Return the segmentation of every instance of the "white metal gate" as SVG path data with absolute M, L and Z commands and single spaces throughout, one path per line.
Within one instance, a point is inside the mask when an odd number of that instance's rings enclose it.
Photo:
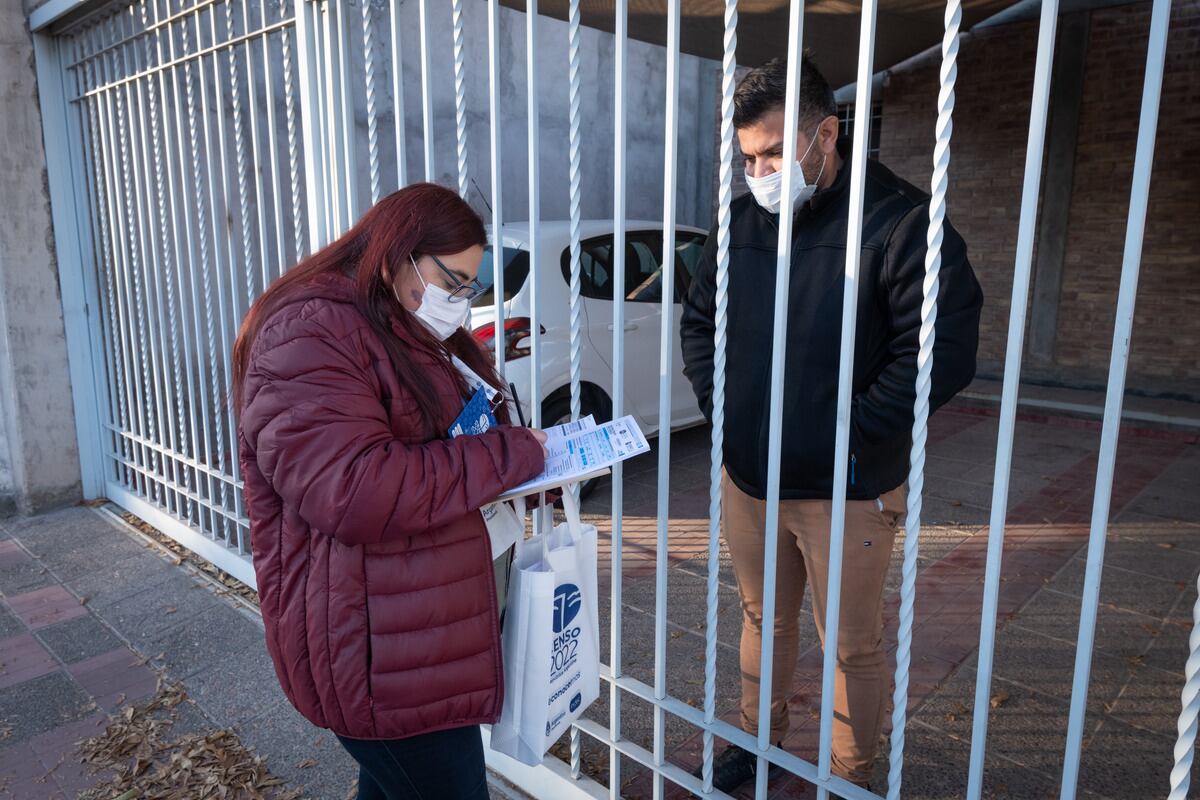
M 116 4 L 50 0 L 32 16 L 86 492 L 109 497 L 252 585 L 227 370 L 238 325 L 253 298 L 298 258 L 336 237 L 383 194 L 407 183 L 401 4 L 398 0 L 124 0 Z M 668 694 L 667 567 L 670 433 L 659 444 L 654 684 L 625 675 L 621 656 L 622 472 L 613 475 L 613 576 L 609 724 L 583 720 L 571 733 L 571 760 L 529 769 L 491 753 L 495 766 L 542 797 L 620 795 L 620 754 L 651 769 L 657 798 L 670 782 L 697 792 L 710 791 L 714 738 L 731 741 L 759 755 L 757 797 L 766 797 L 767 762 L 782 766 L 818 786 L 818 797 L 878 797 L 831 774 L 832 703 L 847 475 L 836 468 L 819 759 L 813 764 L 770 744 L 769 722 L 783 389 L 782 377 L 791 218 L 790 173 L 785 173 L 778 255 L 772 379 L 761 720 L 757 738 L 716 718 L 716 634 L 726 303 L 733 148 L 732 108 L 737 32 L 737 0 L 726 0 L 722 95 L 717 322 L 704 701 L 700 709 Z M 1171 2 L 1155 0 L 1095 495 L 1061 797 L 1075 796 L 1103 555 Z M 1042 3 L 994 482 L 970 767 L 963 794 L 975 800 L 981 796 L 1006 506 L 1058 4 Z M 949 170 L 960 13 L 958 0 L 947 0 L 938 107 L 929 128 L 936 141 L 901 602 L 888 798 L 900 797 L 937 282 Z M 446 6 L 419 0 L 424 177 L 435 177 L 431 50 L 453 48 L 456 173 L 460 194 L 468 189 L 466 69 L 483 69 L 480 58 L 467 63 L 463 0 L 450 0 L 448 30 L 431 19 Z M 869 119 L 854 129 L 835 465 L 847 463 L 851 371 Z M 579 413 L 580 261 L 580 0 L 570 0 L 567 31 L 570 143 L 572 409 Z M 628 6 L 615 3 L 614 252 L 624 252 L 625 228 Z M 668 0 L 664 253 L 674 253 L 681 0 Z M 526 12 L 530 239 L 537 241 L 539 209 L 538 83 L 558 74 L 537 60 L 537 0 L 528 0 Z M 503 220 L 498 100 L 503 61 L 499 0 L 487 0 L 487 15 L 492 216 L 495 231 Z M 1200 633 L 1193 631 L 1170 797 L 1186 797 L 1200 706 Z M 703 731 L 703 779 L 696 779 L 666 759 L 664 733 L 668 713 Z M 855 109 L 871 109 L 876 1 L 863 2 Z M 786 152 L 795 150 L 798 66 L 803 39 L 803 2 L 791 3 Z M 649 750 L 621 737 L 622 700 L 630 695 L 654 706 L 654 742 Z M 611 757 L 608 788 L 580 774 L 580 737 L 585 734 L 607 746 Z M 613 297 L 614 414 L 623 414 L 624 302 L 620 292 Z M 669 419 L 674 329 L 670 312 L 662 314 L 660 419 Z M 539 329 L 534 298 L 532 396 L 538 397 Z M 502 318 L 503 270 L 496 270 L 497 319 Z M 673 298 L 673 271 L 667 269 L 661 297 Z M 531 274 L 557 265 L 540 265 L 532 249 Z M 503 337 L 495 337 L 503 371 Z

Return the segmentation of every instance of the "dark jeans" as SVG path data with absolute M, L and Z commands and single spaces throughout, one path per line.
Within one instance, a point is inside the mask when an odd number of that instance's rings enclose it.
M 343 746 L 360 766 L 358 800 L 488 800 L 485 764 L 479 726 L 469 726 L 392 740 L 367 740 L 338 737 Z

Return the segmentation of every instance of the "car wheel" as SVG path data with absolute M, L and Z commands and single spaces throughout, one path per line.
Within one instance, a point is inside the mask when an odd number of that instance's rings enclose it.
M 571 421 L 570 396 L 558 396 L 544 401 L 542 409 L 542 425 L 547 428 L 566 423 Z M 594 392 L 585 389 L 582 393 L 581 402 L 581 417 L 593 415 L 598 424 L 611 420 L 611 408 L 605 397 L 597 398 Z M 581 483 L 581 498 L 586 498 L 594 493 L 602 478 L 594 478 Z

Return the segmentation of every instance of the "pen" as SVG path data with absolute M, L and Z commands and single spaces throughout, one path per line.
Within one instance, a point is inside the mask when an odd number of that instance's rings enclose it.
M 528 427 L 521 408 L 516 388 L 514 383 L 510 382 L 509 386 L 512 393 L 513 402 L 517 413 L 519 423 L 521 427 Z

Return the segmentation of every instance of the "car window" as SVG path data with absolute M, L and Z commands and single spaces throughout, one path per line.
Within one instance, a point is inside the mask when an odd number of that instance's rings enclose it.
M 581 241 L 580 270 L 581 295 L 588 298 L 612 300 L 612 258 L 613 236 L 603 236 Z M 570 284 L 571 261 L 570 248 L 565 248 L 561 255 L 561 269 L 565 281 Z
M 610 235 L 592 238 L 581 242 L 580 270 L 581 294 L 585 297 L 612 301 L 613 293 L 612 279 L 617 267 L 623 267 L 623 288 L 627 302 L 661 303 L 662 297 L 662 279 L 661 260 L 663 245 L 661 231 L 634 231 L 627 233 L 623 264 L 614 266 L 612 256 L 614 236 Z M 686 290 L 697 267 L 705 239 L 701 234 L 682 232 L 677 236 L 675 261 L 676 303 Z M 569 247 L 562 252 L 561 265 L 564 281 L 570 282 L 570 252 Z
M 504 265 L 504 301 L 508 301 L 522 289 L 529 273 L 529 251 L 515 248 L 505 247 L 503 251 Z M 493 250 L 490 245 L 484 251 L 477 278 L 487 290 L 472 301 L 472 307 L 481 307 L 493 305 L 495 301 L 494 284 Z

